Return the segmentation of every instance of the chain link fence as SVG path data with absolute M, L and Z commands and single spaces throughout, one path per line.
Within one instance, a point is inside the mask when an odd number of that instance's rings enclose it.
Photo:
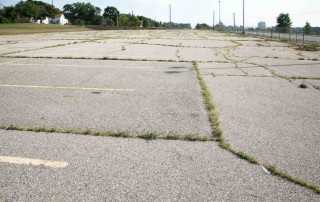
M 318 33 L 306 32 L 306 30 L 302 28 L 293 28 L 273 27 L 271 28 L 266 29 L 250 28 L 246 28 L 245 31 L 245 35 L 259 37 L 270 38 L 270 39 L 286 41 L 295 43 L 304 44 L 312 42 L 315 43 L 320 44 L 320 33 Z M 220 31 L 231 33 L 242 34 L 243 32 L 242 28 L 234 27 L 225 27 Z

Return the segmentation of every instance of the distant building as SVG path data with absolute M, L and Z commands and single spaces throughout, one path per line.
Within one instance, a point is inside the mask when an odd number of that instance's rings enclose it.
M 50 19 L 47 17 L 44 19 L 40 19 L 35 22 L 38 24 L 49 24 Z
M 68 19 L 65 18 L 64 14 L 60 14 L 56 15 L 54 19 L 51 19 L 51 23 L 55 24 L 59 24 L 64 25 L 69 23 Z
M 171 26 L 171 28 L 182 29 L 191 29 L 191 24 L 187 23 L 173 23 L 172 21 Z
M 68 18 L 67 20 L 63 14 L 59 14 L 55 16 L 55 18 L 44 17 L 46 18 L 44 19 L 42 19 L 34 20 L 32 17 L 29 19 L 26 20 L 31 23 L 44 24 L 58 24 L 62 25 L 69 24 Z
M 266 29 L 266 22 L 259 22 L 258 25 L 258 29 Z

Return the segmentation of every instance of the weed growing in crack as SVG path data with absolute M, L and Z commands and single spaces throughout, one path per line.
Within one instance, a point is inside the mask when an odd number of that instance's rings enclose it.
M 24 131 L 40 133 L 40 132 L 49 133 L 62 133 L 69 134 L 88 135 L 106 137 L 129 138 L 138 138 L 147 140 L 151 140 L 162 139 L 169 140 L 192 141 L 197 141 L 201 142 L 208 141 L 212 141 L 214 140 L 206 136 L 197 134 L 187 134 L 187 135 L 172 133 L 173 132 L 168 133 L 150 132 L 148 132 L 140 134 L 135 134 L 123 131 L 100 131 L 98 132 L 93 130 L 89 128 L 84 130 L 78 129 L 79 130 L 73 129 L 60 129 L 56 128 L 38 127 L 23 127 L 15 125 L 6 126 L 4 125 L 0 125 L 0 129 L 5 130 L 20 131 Z
M 297 50 L 302 51 L 318 51 L 319 46 L 316 44 L 305 44 L 307 45 L 302 45 L 297 48 Z
M 136 136 L 139 138 L 148 140 L 152 140 L 157 138 L 158 136 L 158 134 L 154 132 L 149 132 Z
M 309 183 L 303 180 L 299 179 L 298 179 L 294 177 L 289 174 L 282 171 L 280 171 L 275 167 L 271 165 L 264 165 L 264 167 L 270 171 L 273 174 L 280 177 L 285 179 L 294 183 L 308 188 L 314 191 L 318 194 L 320 194 L 320 188 L 315 185 Z
M 303 89 L 305 89 L 309 87 L 304 83 L 302 83 L 298 86 Z
M 228 144 L 224 137 L 224 135 L 220 125 L 218 114 L 215 108 L 215 106 L 211 98 L 211 94 L 206 85 L 199 70 L 197 62 L 194 61 L 193 64 L 196 71 L 200 86 L 201 86 L 202 94 L 204 98 L 204 102 L 206 107 L 208 111 L 209 119 L 210 122 L 215 135 L 218 137 L 219 146 L 223 149 L 224 149 L 239 157 L 240 158 L 245 160 L 250 163 L 258 165 L 262 165 L 259 161 L 252 156 L 242 151 L 237 151 L 236 149 L 232 148 L 230 144 Z M 268 165 L 269 166 L 265 166 L 266 169 L 275 175 L 297 184 L 301 186 L 303 186 L 312 190 L 319 194 L 320 192 L 320 188 L 303 180 L 294 177 L 284 172 L 279 170 L 272 166 Z
M 315 89 L 320 90 L 320 86 L 313 86 Z

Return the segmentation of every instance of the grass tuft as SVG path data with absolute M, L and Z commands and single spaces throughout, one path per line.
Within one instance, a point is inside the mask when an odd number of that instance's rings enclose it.
M 298 86 L 303 89 L 305 89 L 309 87 L 304 83 L 303 83 Z
M 163 137 L 163 139 L 170 140 L 179 140 L 181 137 L 178 135 L 173 133 L 169 133 L 169 134 Z
M 316 44 L 305 44 L 307 45 L 302 45 L 297 48 L 297 50 L 302 51 L 318 51 L 319 46 Z
M 142 139 L 149 140 L 153 140 L 158 138 L 159 134 L 155 132 L 147 132 L 145 133 L 137 136 L 137 137 Z
M 244 152 L 240 151 L 241 152 L 236 152 L 237 156 L 241 158 L 242 159 L 247 160 L 249 162 L 253 164 L 255 164 L 259 165 L 259 163 L 255 158 Z
M 84 136 L 85 135 L 93 135 L 94 133 L 95 132 L 91 129 L 89 128 L 83 131 Z

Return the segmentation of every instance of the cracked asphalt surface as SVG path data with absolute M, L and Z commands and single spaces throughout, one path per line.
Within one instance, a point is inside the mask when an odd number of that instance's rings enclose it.
M 190 134 L 213 135 L 192 61 L 196 61 L 215 102 L 224 135 L 233 148 L 250 154 L 265 164 L 271 164 L 296 177 L 320 186 L 320 137 L 319 91 L 320 69 L 320 51 L 314 52 L 298 51 L 294 45 L 256 38 L 227 35 L 209 31 L 177 30 L 130 30 L 126 31 L 90 31 L 86 32 L 1 36 L 0 44 L 0 125 L 15 125 L 27 127 L 51 127 L 65 129 L 93 129 L 99 131 L 121 131 L 139 133 L 150 131 L 159 132 L 172 132 L 182 135 Z M 258 201 L 320 201 L 319 195 L 306 188 L 267 173 L 259 166 L 250 164 L 222 149 L 214 142 L 192 142 L 161 140 L 148 141 L 139 139 L 107 138 L 66 134 L 12 131 L 0 130 L 0 201 L 100 201 L 105 200 L 128 201 Z M 39 160 L 66 162 L 67 166 L 60 169 L 22 164 L 24 158 Z M 2 156 L 22 158 L 17 162 L 6 162 Z M 304 90 L 298 86 L 304 82 L 308 88 Z
M 0 131 L 0 149 L 1 155 L 12 155 L 16 156 L 65 161 L 70 164 L 65 168 L 57 169 L 8 164 L 0 164 L 0 181 L 1 187 L 0 198 L 10 201 L 75 201 L 107 201 L 111 200 L 122 201 L 169 201 L 173 200 L 186 201 L 252 201 L 257 200 L 280 201 L 288 200 L 293 201 L 318 201 L 320 197 L 311 191 L 276 177 L 265 174 L 259 166 L 252 165 L 219 148 L 216 143 L 204 142 L 162 141 L 164 140 L 148 141 L 136 139 L 106 138 L 74 135 Z

